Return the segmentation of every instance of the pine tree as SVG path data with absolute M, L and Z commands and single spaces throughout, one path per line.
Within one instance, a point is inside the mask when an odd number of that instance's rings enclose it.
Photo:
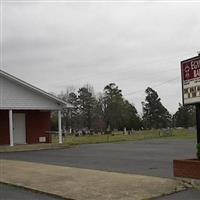
M 104 91 L 104 102 L 103 100 L 104 106 L 104 112 L 105 120 L 107 128 L 111 128 L 111 130 L 116 128 L 119 129 L 122 127 L 122 112 L 123 100 L 121 91 L 115 83 L 110 83 L 109 85 L 105 86 Z
M 144 127 L 149 129 L 153 128 L 157 129 L 158 128 L 165 128 L 171 126 L 171 116 L 167 109 L 162 105 L 161 100 L 158 95 L 156 91 L 149 87 L 145 90 L 146 95 L 145 102 L 142 102 L 143 108 L 143 123 Z
M 82 117 L 83 126 L 89 128 L 87 129 L 91 129 L 92 121 L 93 116 L 96 103 L 96 100 L 92 93 L 88 87 L 83 87 L 78 90 L 78 103 L 81 117 Z
M 186 128 L 191 127 L 196 125 L 196 121 L 195 110 L 194 106 L 189 105 L 185 106 L 182 106 L 180 103 L 179 106 L 178 111 L 174 114 L 173 118 L 174 126 L 177 127 L 182 127 Z

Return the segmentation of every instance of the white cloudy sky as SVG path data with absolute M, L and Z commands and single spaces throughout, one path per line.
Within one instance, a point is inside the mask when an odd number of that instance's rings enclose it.
M 145 97 L 144 91 L 147 86 L 153 87 L 159 94 L 163 103 L 172 113 L 176 111 L 181 98 L 180 61 L 187 58 L 197 55 L 197 51 L 200 50 L 200 2 L 182 1 L 171 2 L 145 1 L 141 2 L 99 1 L 35 1 L 1 0 L 1 69 L 2 69 L 49 92 L 59 92 L 69 86 L 79 87 L 87 83 L 92 84 L 96 92 L 102 91 L 105 85 L 111 82 L 115 82 L 122 90 L 125 97 L 129 100 L 134 103 L 139 112 L 141 112 L 141 102 Z

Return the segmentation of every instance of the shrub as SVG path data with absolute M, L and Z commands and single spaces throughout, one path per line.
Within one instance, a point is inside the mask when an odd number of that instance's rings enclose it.
M 197 157 L 200 161 L 200 144 L 197 144 Z

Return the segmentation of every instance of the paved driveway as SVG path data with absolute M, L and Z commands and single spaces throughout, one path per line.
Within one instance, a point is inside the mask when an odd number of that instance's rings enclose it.
M 186 158 L 194 158 L 196 153 L 196 149 L 195 148 L 196 144 L 196 140 L 182 140 L 160 139 L 156 139 L 154 140 L 138 141 L 132 142 L 114 143 L 106 144 L 84 145 L 77 147 L 69 149 L 46 150 L 27 152 L 3 153 L 0 154 L 0 157 L 4 159 L 8 159 L 28 161 L 49 164 L 82 168 L 95 169 L 107 171 L 111 171 L 118 172 L 139 174 L 163 177 L 173 177 L 172 163 L 173 159 Z
M 27 190 L 17 187 L 10 186 L 8 185 L 0 184 L 0 200 L 64 200 L 60 198 L 57 198 L 47 195 L 30 191 L 31 190 Z
M 155 198 L 155 200 L 199 200 L 200 198 L 200 191 L 198 190 L 190 189 L 192 190 L 188 190 L 186 191 L 180 192 L 170 195 L 158 198 Z
M 147 199 L 165 194 L 169 194 L 175 191 L 184 189 L 180 181 L 171 179 L 147 176 L 138 175 L 121 173 L 107 172 L 96 170 L 83 169 L 71 167 L 44 164 L 29 162 L 10 160 L 2 160 L 0 181 L 7 183 L 10 183 L 28 188 L 33 188 L 38 191 L 54 194 L 65 198 L 69 198 L 77 200 L 138 200 Z

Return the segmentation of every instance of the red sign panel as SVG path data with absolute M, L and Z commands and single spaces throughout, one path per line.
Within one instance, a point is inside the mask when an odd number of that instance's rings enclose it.
M 182 61 L 182 66 L 183 80 L 188 80 L 195 79 L 200 77 L 200 57 L 196 58 L 195 59 L 183 62 Z
M 182 90 L 183 98 L 183 104 L 193 104 L 200 103 L 200 56 L 198 56 L 181 62 L 182 83 L 183 92 Z

